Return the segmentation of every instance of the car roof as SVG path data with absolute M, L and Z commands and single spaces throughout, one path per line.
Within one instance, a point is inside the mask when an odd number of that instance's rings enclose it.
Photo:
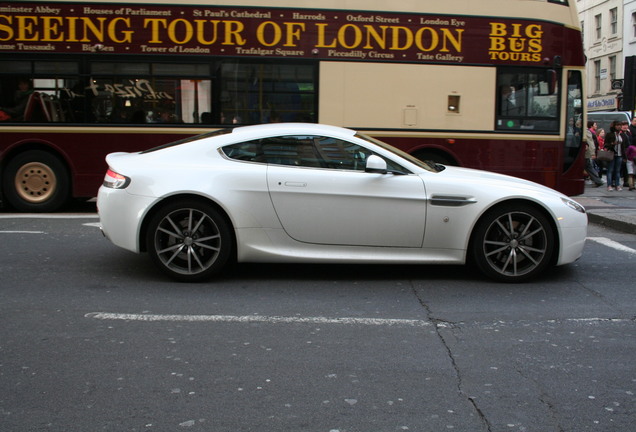
M 322 135 L 346 137 L 351 137 L 357 133 L 353 130 L 336 126 L 322 124 L 308 123 L 270 123 L 266 124 L 243 126 L 237 127 L 233 129 L 231 134 L 234 138 L 238 135 L 245 135 L 246 138 L 252 136 L 256 137 L 277 134 L 275 135 L 303 134 Z

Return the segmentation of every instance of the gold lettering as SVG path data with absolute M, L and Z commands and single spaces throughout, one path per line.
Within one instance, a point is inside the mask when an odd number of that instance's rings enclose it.
M 525 50 L 525 45 L 526 39 L 522 38 L 510 38 L 509 41 L 509 45 L 510 51 L 517 52 L 521 52 Z
M 439 51 L 445 52 L 449 52 L 448 46 L 447 42 L 449 42 L 453 45 L 454 49 L 458 52 L 462 52 L 462 39 L 463 29 L 457 29 L 455 30 L 457 34 L 457 39 L 450 29 L 446 28 L 441 29 L 443 36 L 443 48 Z
M 78 19 L 78 17 L 66 17 L 66 19 L 68 23 L 67 27 L 68 29 L 67 37 L 65 41 L 68 42 L 79 42 L 76 35 L 76 23 Z
M 325 40 L 325 31 L 328 25 L 329 24 L 321 23 L 316 23 L 316 27 L 318 28 L 318 40 L 316 46 L 316 48 L 334 48 L 337 46 L 337 42 L 335 38 L 332 41 L 332 42 L 328 45 Z
M 47 42 L 58 42 L 64 40 L 64 33 L 60 32 L 59 25 L 63 23 L 63 19 L 60 17 L 43 16 L 41 18 L 43 25 L 43 35 L 40 41 Z
M 266 21 L 259 25 L 256 32 L 258 41 L 264 46 L 270 47 L 278 44 L 282 38 L 282 31 L 279 25 L 271 21 Z M 266 42 L 265 37 L 266 27 L 271 27 L 272 29 L 271 33 L 273 37 L 270 38 L 272 42 Z
M 163 42 L 159 37 L 160 25 L 164 30 L 167 26 L 167 20 L 160 18 L 146 18 L 144 21 L 144 28 L 151 27 L 151 37 L 148 43 L 161 43 Z
M 533 24 L 527 26 L 526 31 L 526 35 L 531 38 L 541 38 L 543 33 L 541 25 Z
M 7 41 L 13 39 L 14 35 L 14 33 L 13 29 L 10 25 L 12 22 L 12 17 L 4 15 L 0 15 L 0 19 L 7 23 L 5 24 L 1 24 L 0 22 L 0 32 L 5 32 L 7 36 L 0 36 L 0 41 Z
M 491 42 L 489 50 L 492 51 L 504 51 L 505 49 L 505 38 L 501 37 L 491 37 L 490 40 Z
M 196 31 L 197 36 L 197 40 L 200 44 L 205 45 L 211 45 L 217 42 L 218 34 L 218 28 L 219 20 L 208 20 L 210 21 L 202 20 L 195 20 L 197 30 Z M 212 36 L 213 36 L 211 40 L 207 40 L 204 38 L 205 34 L 205 26 L 208 21 L 212 24 Z
M 540 53 L 542 50 L 542 41 L 539 39 L 531 39 L 529 42 L 529 47 L 528 51 L 534 53 Z
M 91 19 L 87 17 L 83 17 L 80 19 L 84 22 L 83 33 L 84 37 L 79 41 L 84 42 L 89 42 L 94 41 L 88 37 L 88 30 L 90 30 L 96 38 L 97 41 L 102 42 L 104 41 L 104 23 L 107 19 L 104 17 L 97 17 L 99 27 L 93 23 Z
M 244 29 L 244 24 L 239 21 L 225 21 L 225 37 L 223 45 L 244 45 L 247 41 L 242 37 L 241 33 Z
M 432 28 L 428 27 L 422 27 L 416 34 L 416 45 L 418 49 L 424 52 L 428 52 L 435 49 L 439 43 L 439 37 L 437 33 Z M 427 46 L 424 45 L 424 32 L 430 33 L 430 44 Z
M 194 32 L 192 24 L 188 21 L 184 19 L 176 19 L 171 21 L 168 27 L 168 36 L 171 41 L 177 44 L 184 44 L 188 42 L 192 39 Z M 178 39 L 177 31 L 177 27 L 179 24 L 183 24 L 183 33 L 184 35 L 182 39 Z
M 33 25 L 37 23 L 37 17 L 29 16 L 16 16 L 18 28 L 18 36 L 15 41 L 38 41 L 39 35 L 37 31 L 34 31 Z
M 396 50 L 406 50 L 413 46 L 414 36 L 412 32 L 409 28 L 400 26 L 391 26 L 392 38 L 392 43 L 389 49 Z M 401 38 L 399 33 L 404 33 L 404 40 L 402 44 L 400 44 Z M 417 32 L 419 33 L 422 29 Z
M 506 25 L 502 23 L 490 23 L 491 29 L 490 36 L 507 36 Z
M 362 33 L 360 29 L 356 25 L 352 24 L 346 24 L 339 29 L 338 34 L 338 40 L 339 44 L 348 49 L 353 49 L 360 45 L 362 41 Z M 347 30 L 350 29 L 353 31 L 353 43 L 347 43 L 347 33 L 352 34 Z
M 386 45 L 387 33 L 388 26 L 379 26 L 382 31 L 381 36 L 372 25 L 367 25 L 363 26 L 367 29 L 367 33 L 366 44 L 363 48 L 368 49 L 376 49 L 374 48 L 386 49 Z M 372 37 L 378 45 L 374 45 L 370 42 Z
M 301 39 L 301 32 L 305 31 L 306 27 L 305 23 L 285 23 L 286 31 L 286 41 L 284 45 L 288 47 L 294 47 L 298 44 L 294 42 Z
M 109 37 L 113 42 L 118 43 L 132 43 L 132 36 L 135 31 L 129 30 L 123 30 L 119 32 L 116 31 L 118 23 L 122 22 L 125 28 L 131 29 L 131 23 L 129 18 L 118 17 L 114 19 L 109 23 L 108 28 L 108 33 Z

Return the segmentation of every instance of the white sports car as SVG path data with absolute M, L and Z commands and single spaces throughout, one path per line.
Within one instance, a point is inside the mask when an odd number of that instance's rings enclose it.
M 537 276 L 549 266 L 572 263 L 581 256 L 587 232 L 587 217 L 584 207 L 554 190 L 520 179 L 492 173 L 422 162 L 379 141 L 348 129 L 312 124 L 291 123 L 248 126 L 201 135 L 138 153 L 113 153 L 106 157 L 109 169 L 98 195 L 98 207 L 103 233 L 116 245 L 134 252 L 147 252 L 162 271 L 181 281 L 200 281 L 220 272 L 230 261 L 251 262 L 463 264 L 471 260 L 486 275 L 499 281 L 518 282 Z

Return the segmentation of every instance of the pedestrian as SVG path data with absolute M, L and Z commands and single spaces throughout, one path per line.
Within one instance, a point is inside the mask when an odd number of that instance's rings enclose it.
M 622 163 L 622 159 L 625 152 L 625 145 L 626 137 L 623 136 L 622 131 L 622 125 L 620 121 L 613 121 L 610 126 L 610 130 L 606 133 L 604 146 L 605 150 L 611 151 L 614 155 L 612 160 L 608 162 L 607 171 L 607 190 L 612 191 L 616 190 L 621 192 L 622 188 L 620 178 Z
M 597 138 L 596 134 L 597 124 L 593 121 L 587 121 L 587 128 L 585 132 L 586 142 L 585 163 L 585 170 L 591 181 L 598 187 L 604 185 L 603 180 L 599 176 L 598 172 L 595 166 L 594 161 L 596 158 Z
M 628 186 L 630 191 L 636 190 L 634 179 L 636 172 L 636 145 L 633 140 L 626 149 L 625 153 L 626 161 L 626 169 L 628 177 Z
M 596 133 L 597 133 L 598 146 L 597 151 L 600 150 L 604 149 L 605 136 L 606 134 L 605 129 L 601 128 L 599 128 Z
M 636 115 L 635 117 L 631 119 L 631 124 L 629 125 L 629 129 L 632 137 L 636 137 Z
M 623 138 L 624 149 L 626 150 L 631 144 L 633 140 L 633 136 L 630 129 L 630 123 L 627 121 L 621 121 L 621 134 Z M 623 187 L 629 187 L 628 182 L 628 176 L 625 153 L 623 153 L 623 156 L 621 168 L 621 177 L 623 181 Z

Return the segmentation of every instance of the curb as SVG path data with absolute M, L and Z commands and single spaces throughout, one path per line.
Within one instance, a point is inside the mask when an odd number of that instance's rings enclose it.
M 625 221 L 613 219 L 600 215 L 588 212 L 588 222 L 602 225 L 608 228 L 630 234 L 636 234 L 636 226 L 632 223 Z

